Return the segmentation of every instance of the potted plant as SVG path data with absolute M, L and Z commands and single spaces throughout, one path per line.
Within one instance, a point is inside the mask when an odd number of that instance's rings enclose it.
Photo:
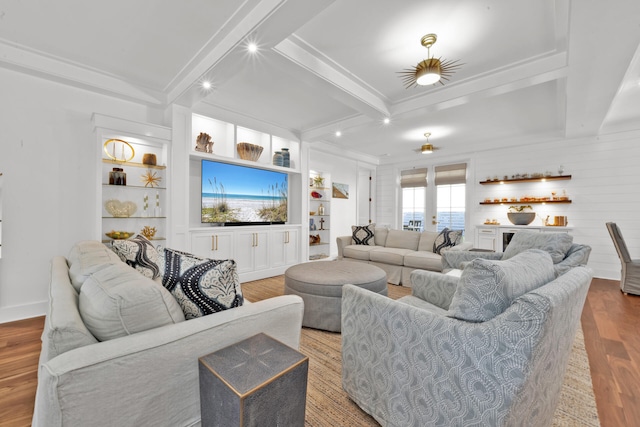
M 515 225 L 527 225 L 531 223 L 535 218 L 536 214 L 532 211 L 532 207 L 529 205 L 516 205 L 509 207 L 507 215 L 510 222 Z

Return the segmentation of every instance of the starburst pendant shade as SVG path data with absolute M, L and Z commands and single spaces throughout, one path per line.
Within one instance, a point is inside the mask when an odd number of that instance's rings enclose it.
M 441 64 L 440 60 L 435 58 L 425 60 L 421 61 L 417 66 L 415 72 L 416 84 L 421 85 L 429 85 L 434 84 L 440 81 L 442 71 Z
M 413 67 L 405 69 L 399 72 L 406 88 L 419 86 L 432 85 L 438 83 L 444 85 L 443 79 L 449 81 L 449 78 L 461 65 L 458 60 L 453 61 L 445 60 L 438 58 L 430 57 L 430 48 L 436 41 L 436 34 L 427 34 L 422 38 L 421 43 L 429 51 L 427 59 L 423 60 Z

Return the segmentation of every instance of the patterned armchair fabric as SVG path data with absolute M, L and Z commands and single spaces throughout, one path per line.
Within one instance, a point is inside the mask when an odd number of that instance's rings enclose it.
M 590 246 L 572 243 L 573 237 L 566 233 L 544 232 L 518 231 L 514 235 L 505 252 L 448 251 L 442 253 L 442 271 L 446 272 L 455 269 L 463 269 L 466 263 L 478 258 L 497 260 L 508 259 L 528 249 L 539 249 L 548 252 L 553 259 L 556 278 L 574 267 L 587 264 L 591 250 Z
M 342 387 L 357 404 L 384 426 L 477 426 L 550 425 L 560 391 L 573 340 L 591 278 L 591 270 L 585 267 L 576 267 L 550 282 L 517 298 L 509 308 L 489 321 L 477 323 L 466 322 L 395 300 L 349 285 L 344 285 L 342 313 Z M 430 302 L 446 308 L 453 297 L 452 284 L 458 278 L 444 278 L 439 281 L 425 281 L 411 298 L 419 294 L 428 297 Z

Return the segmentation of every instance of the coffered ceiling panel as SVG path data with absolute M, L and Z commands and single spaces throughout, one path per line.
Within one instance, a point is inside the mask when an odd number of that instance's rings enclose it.
M 0 2 L 0 67 L 161 108 L 176 103 L 197 109 L 200 103 L 213 104 L 217 111 L 230 111 L 258 122 L 287 129 L 309 143 L 327 143 L 339 150 L 360 151 L 379 156 L 381 162 L 405 159 L 421 144 L 424 131 L 433 132 L 430 142 L 443 148 L 433 155 L 559 139 L 640 129 L 640 48 L 640 2 L 636 0 L 596 1 L 568 0 L 404 0 L 398 3 L 385 0 L 242 0 L 159 2 L 151 0 L 97 2 L 76 0 L 12 0 Z M 446 84 L 405 89 L 398 72 L 426 58 L 427 50 L 420 45 L 420 38 L 427 33 L 438 34 L 431 55 L 463 63 Z M 251 41 L 257 45 L 257 52 L 251 55 L 246 49 Z M 214 84 L 210 91 L 202 90 L 204 80 Z

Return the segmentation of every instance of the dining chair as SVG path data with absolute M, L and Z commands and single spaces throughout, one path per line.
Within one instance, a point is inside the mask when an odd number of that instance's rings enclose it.
M 617 224 L 612 222 L 607 222 L 606 226 L 610 234 L 621 262 L 621 273 L 620 286 L 622 291 L 625 295 L 629 294 L 640 295 L 640 259 L 631 259 L 630 255 L 623 237 Z

